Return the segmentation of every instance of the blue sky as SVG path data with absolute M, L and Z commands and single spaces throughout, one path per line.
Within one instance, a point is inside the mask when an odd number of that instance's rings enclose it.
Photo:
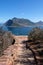
M 13 17 L 22 18 L 30 19 L 31 21 L 36 22 L 40 20 L 42 20 L 43 22 L 43 0 L 0 0 L 0 24 L 1 22 L 5 22 L 9 19 L 12 19 Z

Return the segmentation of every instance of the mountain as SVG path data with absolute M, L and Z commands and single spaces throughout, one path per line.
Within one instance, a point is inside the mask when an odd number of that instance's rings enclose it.
M 4 25 L 9 26 L 14 26 L 16 27 L 19 26 L 17 27 L 22 26 L 26 27 L 29 26 L 39 26 L 43 25 L 43 21 L 40 21 L 35 23 L 27 19 L 21 18 L 17 18 L 15 17 L 11 19 L 10 18 L 7 22 L 6 20 L 6 24 L 5 22 Z
M 3 26 L 2 22 L 1 24 L 0 22 L 0 27 Z
M 14 18 L 16 17 L 13 18 L 8 20 L 5 24 L 7 26 L 31 26 L 36 24 L 31 21 L 27 19 L 21 18 Z
M 40 21 L 34 24 L 41 26 L 39 25 L 43 25 L 43 21 Z

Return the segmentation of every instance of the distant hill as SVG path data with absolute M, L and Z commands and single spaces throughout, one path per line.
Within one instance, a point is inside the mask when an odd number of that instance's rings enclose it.
M 31 26 L 36 24 L 31 21 L 27 19 L 21 18 L 12 18 L 14 19 L 10 19 L 4 24 L 7 26 Z
M 40 21 L 34 24 L 41 26 L 39 25 L 43 25 L 43 21 Z

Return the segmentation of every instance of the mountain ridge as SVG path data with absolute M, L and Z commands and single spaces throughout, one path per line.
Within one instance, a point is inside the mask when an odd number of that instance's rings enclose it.
M 6 20 L 6 24 L 5 22 L 4 25 L 9 26 L 13 26 L 17 27 L 18 26 L 25 26 L 23 27 L 28 26 L 32 26 L 43 25 L 43 22 L 41 21 L 35 23 L 28 19 L 21 18 L 17 18 L 15 17 L 11 19 L 10 18 L 7 22 Z
M 39 20 L 41 21 L 36 22 L 36 25 L 43 25 L 43 21 Z

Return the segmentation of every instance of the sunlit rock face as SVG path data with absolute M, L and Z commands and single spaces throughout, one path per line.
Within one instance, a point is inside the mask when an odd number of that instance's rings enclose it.
M 8 32 L 1 30 L 0 31 L 0 57 L 2 55 L 4 50 L 8 48 L 8 46 L 10 46 L 12 44 L 13 40 L 12 33 L 7 31 Z

